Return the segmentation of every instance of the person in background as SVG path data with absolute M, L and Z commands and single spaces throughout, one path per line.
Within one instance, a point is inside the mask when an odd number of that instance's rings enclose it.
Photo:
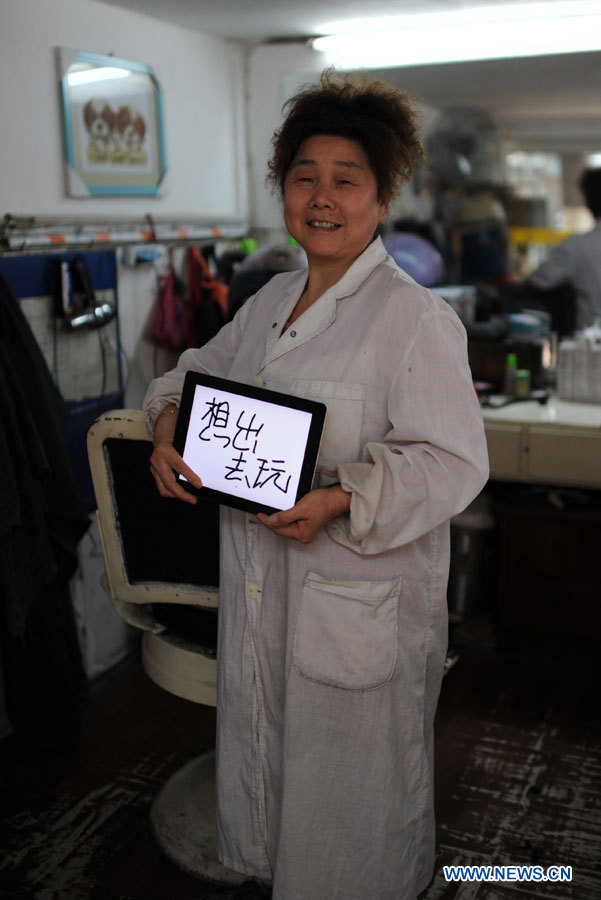
M 532 274 L 528 280 L 530 284 L 539 289 L 546 291 L 568 285 L 574 288 L 576 308 L 575 326 L 578 331 L 591 325 L 597 320 L 601 320 L 601 168 L 585 169 L 580 180 L 580 186 L 587 206 L 595 219 L 595 227 L 585 234 L 572 235 L 553 248 L 548 257 Z
M 274 139 L 269 178 L 282 197 L 286 229 L 306 252 L 309 268 L 277 275 L 250 299 L 209 344 L 181 355 L 177 368 L 151 383 L 144 404 L 155 447 L 150 464 L 160 495 L 197 502 L 174 481 L 178 471 L 199 487 L 203 474 L 191 472 L 171 444 L 185 372 L 190 369 L 323 401 L 327 412 L 314 488 L 290 509 L 265 517 L 222 506 L 218 650 L 217 855 L 226 866 L 273 884 L 273 900 L 412 900 L 429 883 L 434 865 L 433 726 L 448 642 L 446 591 L 449 563 L 449 520 L 475 498 L 488 478 L 488 459 L 482 420 L 467 361 L 465 329 L 451 307 L 400 269 L 375 235 L 394 193 L 422 159 L 416 115 L 409 97 L 389 85 L 325 72 L 317 84 L 305 88 L 288 102 L 288 115 Z

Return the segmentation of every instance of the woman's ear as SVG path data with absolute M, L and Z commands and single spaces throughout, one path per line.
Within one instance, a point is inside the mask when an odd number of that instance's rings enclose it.
M 383 198 L 379 202 L 379 211 L 378 222 L 381 223 L 386 219 L 388 214 L 390 201 L 390 196 Z

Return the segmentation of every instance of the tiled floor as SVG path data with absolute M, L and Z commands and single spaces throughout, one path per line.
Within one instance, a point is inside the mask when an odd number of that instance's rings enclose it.
M 599 648 L 584 644 L 544 652 L 536 639 L 521 650 L 494 650 L 481 635 L 466 641 L 458 634 L 459 659 L 444 680 L 437 725 L 437 792 L 439 851 L 437 873 L 425 896 L 426 900 L 525 900 L 590 900 L 601 897 L 601 785 Z M 177 869 L 160 854 L 149 831 L 148 816 L 152 798 L 171 773 L 214 743 L 214 710 L 175 698 L 148 681 L 136 657 L 130 658 L 94 684 L 86 709 L 84 730 L 78 743 L 67 752 L 51 755 L 30 748 L 15 755 L 4 745 L 0 800 L 4 820 L 0 840 L 0 896 L 6 900 L 258 900 L 266 895 L 254 884 L 234 889 L 207 884 Z M 569 883 L 446 883 L 442 864 L 494 864 L 572 865 L 574 879 Z

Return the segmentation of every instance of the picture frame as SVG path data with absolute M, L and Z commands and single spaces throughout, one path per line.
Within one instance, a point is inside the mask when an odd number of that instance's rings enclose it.
M 160 86 L 151 68 L 145 64 L 90 52 L 57 48 L 56 53 L 59 72 L 65 161 L 65 184 L 67 195 L 74 197 L 146 195 L 156 195 L 167 171 L 162 94 Z

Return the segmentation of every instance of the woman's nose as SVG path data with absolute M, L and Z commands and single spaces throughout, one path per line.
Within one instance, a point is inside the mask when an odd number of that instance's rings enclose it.
M 310 201 L 310 205 L 317 208 L 323 208 L 325 207 L 330 208 L 334 205 L 331 193 L 324 184 L 320 182 L 315 185 Z
M 330 198 L 323 194 L 315 194 L 311 201 L 311 206 L 318 208 L 333 208 L 333 203 Z

